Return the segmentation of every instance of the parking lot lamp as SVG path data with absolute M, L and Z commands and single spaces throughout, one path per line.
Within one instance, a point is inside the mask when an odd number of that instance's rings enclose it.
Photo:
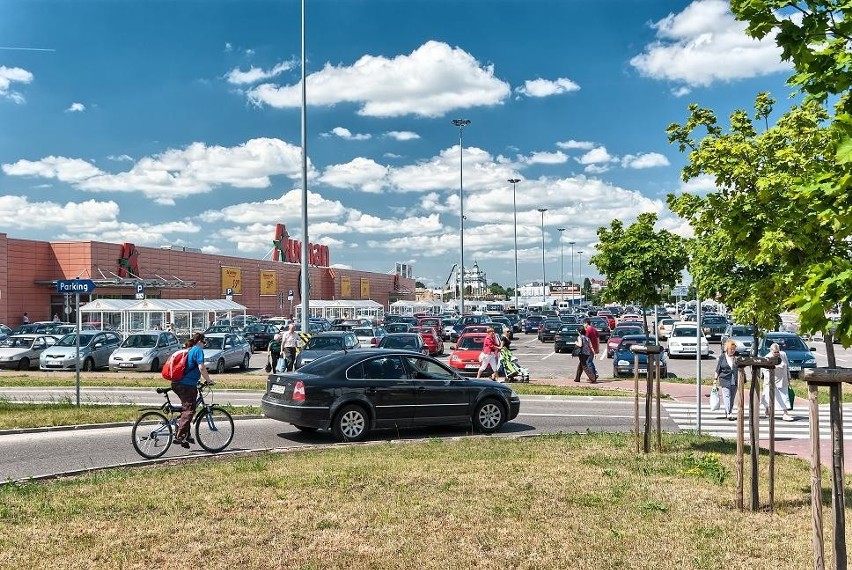
M 461 315 L 464 315 L 464 224 L 463 195 L 463 141 L 462 132 L 464 127 L 470 124 L 471 121 L 466 119 L 455 119 L 451 122 L 459 129 L 459 146 L 460 150 L 459 161 L 460 166 L 459 177 L 460 223 L 460 239 L 459 296 L 459 310 Z
M 579 286 L 580 295 L 582 299 L 583 294 L 582 285 L 583 285 L 582 270 L 582 257 L 583 251 L 577 251 L 578 258 Z
M 572 292 L 571 296 L 572 304 L 572 309 L 573 307 L 574 295 L 573 291 L 574 283 L 574 249 L 575 241 L 570 241 L 569 243 L 571 247 L 571 274 Z
M 546 303 L 546 282 L 545 259 L 545 252 L 544 221 L 544 214 L 547 210 L 547 208 L 540 208 L 536 209 L 541 213 L 541 224 L 542 246 L 542 268 L 543 274 L 542 288 L 543 286 L 542 295 L 542 301 Z
M 564 247 L 562 237 L 563 237 L 563 233 L 567 228 L 556 228 L 559 232 L 560 252 L 560 300 L 564 302 Z
M 513 214 L 514 246 L 515 285 L 514 289 L 515 305 L 515 309 L 519 310 L 518 289 L 519 284 L 518 281 L 518 261 L 517 238 L 517 217 L 516 194 L 516 184 L 521 180 L 516 178 L 512 178 L 507 181 L 512 184 L 513 194 Z

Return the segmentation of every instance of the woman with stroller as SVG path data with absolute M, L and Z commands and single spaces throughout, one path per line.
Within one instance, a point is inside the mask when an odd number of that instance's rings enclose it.
M 481 364 L 477 374 L 476 378 L 481 378 L 483 372 L 490 367 L 492 380 L 498 380 L 498 372 L 499 366 L 498 362 L 499 348 L 501 343 L 493 328 L 489 326 L 486 330 L 486 335 L 483 341 L 483 345 L 482 352 L 480 356 Z

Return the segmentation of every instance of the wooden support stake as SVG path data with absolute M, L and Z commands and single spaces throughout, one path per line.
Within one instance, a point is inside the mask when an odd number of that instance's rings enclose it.
M 811 504 L 812 526 L 812 542 L 814 565 L 814 570 L 825 570 L 823 534 L 822 495 L 821 488 L 821 471 L 819 423 L 818 386 L 819 385 L 808 383 L 809 415 L 809 425 L 811 448 Z
M 751 491 L 751 511 L 757 511 L 759 507 L 759 475 L 758 471 L 759 445 L 759 403 L 758 398 L 760 369 L 752 366 L 752 380 L 749 393 L 750 447 Z
M 842 386 L 839 382 L 830 386 L 830 415 L 832 450 L 832 506 L 834 523 L 833 524 L 833 569 L 838 570 L 847 570 L 847 556 L 845 538 L 845 527 L 844 466 L 844 459 L 842 413 Z
M 656 384 L 656 408 L 657 422 L 656 426 L 657 434 L 657 451 L 662 453 L 661 432 L 661 413 L 660 390 L 660 358 L 658 354 L 654 356 Z
M 647 358 L 646 361 L 646 384 L 645 407 L 644 440 L 643 439 L 645 453 L 649 453 L 651 450 L 651 445 L 652 411 L 652 406 L 653 386 L 650 369 L 647 365 Z M 636 359 L 638 366 L 638 353 Z
M 634 430 L 635 452 L 639 454 L 640 448 L 639 421 L 639 397 L 638 366 L 638 355 L 634 355 Z
M 769 504 L 770 512 L 774 512 L 775 480 L 775 401 L 776 397 L 775 378 L 775 368 L 770 368 L 768 372 L 768 391 L 767 412 L 769 420 Z
M 740 367 L 738 370 L 738 376 L 736 400 L 737 409 L 739 413 L 737 419 L 737 453 L 736 457 L 737 491 L 736 499 L 738 507 L 740 511 L 744 511 L 744 468 L 743 464 L 744 456 L 744 395 L 745 371 Z

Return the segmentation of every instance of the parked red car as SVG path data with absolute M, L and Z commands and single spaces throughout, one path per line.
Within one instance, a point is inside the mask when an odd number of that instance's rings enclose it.
M 443 355 L 444 351 L 444 343 L 439 333 L 432 326 L 419 326 L 410 328 L 410 332 L 420 333 L 429 350 L 429 354 L 432 356 L 437 355 Z
M 461 335 L 453 349 L 448 364 L 461 374 L 476 374 L 480 366 L 479 357 L 482 350 L 485 333 L 470 333 Z

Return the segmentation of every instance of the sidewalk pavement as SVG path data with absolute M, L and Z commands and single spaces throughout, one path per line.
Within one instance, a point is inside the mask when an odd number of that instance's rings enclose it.
M 577 384 L 571 379 L 558 379 L 548 380 L 547 383 L 560 386 L 591 387 L 633 395 L 634 385 L 634 379 L 622 380 L 601 378 L 596 384 L 590 384 L 583 376 L 583 381 Z M 776 453 L 797 456 L 810 464 L 811 458 L 811 439 L 776 439 L 775 444 Z M 660 382 L 660 393 L 669 396 L 673 402 L 696 404 L 696 386 L 692 384 L 665 382 Z M 821 463 L 827 468 L 831 469 L 832 452 L 831 439 L 823 436 L 820 440 L 820 455 Z M 852 437 L 844 437 L 844 473 L 852 473 Z M 707 410 L 712 383 L 702 384 L 701 392 L 703 408 Z M 807 420 L 807 409 L 802 399 L 802 403 L 795 406 L 794 414 Z M 768 450 L 769 446 L 769 439 L 759 439 L 760 448 Z M 640 395 L 644 396 L 646 383 L 644 379 L 640 379 L 639 386 Z M 776 425 L 781 424 L 780 419 Z

